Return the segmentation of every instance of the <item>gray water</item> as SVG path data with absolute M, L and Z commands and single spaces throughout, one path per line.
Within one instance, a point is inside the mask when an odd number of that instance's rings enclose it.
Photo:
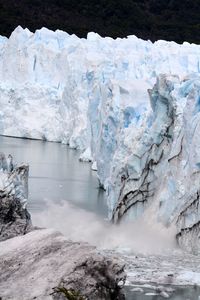
M 91 234 L 96 235 L 100 240 L 101 225 L 98 220 L 104 220 L 107 216 L 107 210 L 105 192 L 98 188 L 98 181 L 96 173 L 91 170 L 91 165 L 87 163 L 83 163 L 78 161 L 79 152 L 68 148 L 66 145 L 41 141 L 6 137 L 0 137 L 0 150 L 7 155 L 12 154 L 16 162 L 28 162 L 30 167 L 29 188 L 29 201 L 28 208 L 32 215 L 35 223 L 43 221 L 42 225 L 49 227 L 51 225 L 59 229 L 65 226 L 68 230 L 68 235 L 75 227 L 78 238 L 86 232 L 85 238 L 90 242 L 90 238 Z M 175 292 L 171 295 L 169 299 L 176 300 L 199 300 L 200 291 L 199 288 L 189 287 L 177 287 Z M 126 300 L 158 300 L 165 299 L 158 295 L 148 296 L 141 293 L 131 291 L 131 287 L 125 287 L 126 296 Z M 90 226 L 91 227 L 88 233 L 86 228 Z M 49 210 L 49 203 L 51 203 L 51 207 Z M 75 233 L 72 237 L 76 237 Z M 92 237 L 91 243 L 94 238 Z
M 105 192 L 99 188 L 96 172 L 92 171 L 90 163 L 83 163 L 78 160 L 80 153 L 66 146 L 59 143 L 54 143 L 42 141 L 5 137 L 0 136 L 0 151 L 4 152 L 6 155 L 11 154 L 13 155 L 15 161 L 19 163 L 23 162 L 28 163 L 30 167 L 29 178 L 29 196 L 28 209 L 33 214 L 38 211 L 44 210 L 49 200 L 58 204 L 62 201 L 68 201 L 74 205 L 95 213 L 103 217 L 107 217 L 107 209 L 105 196 Z
M 186 286 L 188 287 L 179 287 L 177 286 L 175 290 L 171 295 L 169 293 L 169 298 L 167 299 L 176 300 L 199 300 L 200 292 L 200 288 L 198 287 Z M 150 289 L 144 289 L 144 293 L 146 293 L 149 295 L 146 295 L 140 292 L 131 292 L 132 287 L 126 287 L 125 292 L 126 296 L 126 300 L 162 300 L 165 298 L 160 295 L 151 295 L 149 294 L 154 293 L 156 292 Z

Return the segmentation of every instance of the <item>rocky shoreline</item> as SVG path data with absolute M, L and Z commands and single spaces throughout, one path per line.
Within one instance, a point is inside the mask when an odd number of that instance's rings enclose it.
M 5 300 L 59 299 L 82 300 L 86 299 L 93 300 L 113 300 L 132 299 L 132 292 L 134 297 L 138 295 L 154 294 L 162 297 L 166 296 L 173 297 L 177 290 L 177 286 L 198 286 L 200 278 L 200 258 L 176 248 L 162 253 L 146 253 L 134 251 L 110 249 L 101 251 L 85 242 L 73 242 L 55 230 L 38 228 L 32 225 L 31 218 L 26 208 L 28 193 L 28 174 L 29 168 L 27 164 L 14 165 L 11 157 L 6 159 L 5 155 L 0 154 L 0 269 L 0 299 Z M 126 284 L 125 295 L 122 288 Z
M 26 204 L 28 195 L 28 165 L 13 166 L 12 159 L 6 159 L 5 154 L 0 154 L 0 177 L 1 181 L 0 192 L 0 267 L 2 271 L 0 274 L 0 296 L 2 300 L 6 300 L 10 299 L 14 300 L 49 299 L 60 299 L 81 300 L 85 299 L 96 300 L 120 300 L 125 298 L 120 287 L 124 285 L 126 279 L 126 275 L 124 271 L 124 264 L 120 264 L 117 259 L 112 259 L 103 255 L 94 247 L 86 243 L 82 243 L 69 241 L 61 234 L 53 230 L 45 229 L 39 229 L 33 226 L 31 222 L 31 218 L 26 208 Z

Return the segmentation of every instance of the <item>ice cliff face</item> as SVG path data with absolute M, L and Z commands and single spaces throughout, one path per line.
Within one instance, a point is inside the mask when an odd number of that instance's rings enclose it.
M 153 216 L 167 227 L 176 223 L 177 231 L 177 238 L 180 244 L 187 249 L 195 253 L 199 253 L 199 226 L 200 222 L 199 201 L 199 171 L 200 147 L 198 135 L 200 105 L 199 101 L 200 97 L 200 75 L 194 75 L 181 80 L 176 76 L 170 76 L 160 75 L 153 89 L 149 91 L 152 110 L 146 117 L 146 120 L 142 135 L 137 139 L 132 133 L 132 150 L 128 156 L 124 165 L 119 166 L 115 176 L 111 182 L 115 182 L 115 186 L 112 186 L 109 198 L 113 209 L 113 213 L 112 217 L 115 222 L 119 222 L 123 217 L 133 219 L 140 218 L 144 213 L 148 219 Z M 117 198 L 117 203 L 113 200 Z
M 1 105 L 0 126 L 0 134 L 18 136 L 59 141 L 67 143 L 72 147 L 83 149 L 92 148 L 92 156 L 97 159 L 102 148 L 107 146 L 100 144 L 99 137 L 108 138 L 107 131 L 114 137 L 116 128 L 123 119 L 122 129 L 127 128 L 148 108 L 146 89 L 152 86 L 158 73 L 174 73 L 182 76 L 192 72 L 199 72 L 199 46 L 186 44 L 181 45 L 159 41 L 153 44 L 149 41 L 144 41 L 133 36 L 123 39 L 102 38 L 96 34 L 90 32 L 87 39 L 80 39 L 74 35 L 70 35 L 61 31 L 52 32 L 44 28 L 33 33 L 18 26 L 9 39 L 0 37 L 0 101 Z M 113 139 L 112 149 L 108 149 L 106 156 L 116 147 Z M 100 177 L 103 184 L 108 174 Z M 100 169 L 100 161 L 97 165 Z M 108 124 L 108 128 L 104 125 Z
M 0 134 L 49 140 L 67 143 L 72 147 L 83 150 L 81 160 L 92 160 L 97 167 L 100 183 L 107 191 L 110 216 L 117 223 L 123 218 L 138 218 L 150 209 L 154 211 L 153 215 L 168 226 L 173 223 L 177 224 L 177 236 L 180 242 L 186 245 L 186 235 L 197 245 L 196 240 L 199 220 L 198 203 L 199 195 L 198 188 L 199 148 L 197 135 L 198 131 L 199 84 L 200 60 L 200 46 L 186 43 L 182 45 L 161 41 L 154 43 L 141 40 L 133 36 L 123 39 L 102 38 L 93 33 L 89 33 L 87 39 L 80 39 L 74 35 L 69 35 L 61 31 L 52 32 L 44 28 L 33 33 L 18 26 L 9 39 L 0 38 Z

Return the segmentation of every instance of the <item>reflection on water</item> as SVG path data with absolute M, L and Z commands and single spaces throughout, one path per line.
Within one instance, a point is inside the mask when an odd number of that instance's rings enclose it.
M 16 162 L 27 162 L 30 166 L 29 191 L 29 205 L 28 209 L 33 213 L 44 209 L 46 204 L 45 199 L 49 199 L 54 202 L 59 203 L 63 200 L 70 202 L 80 207 L 93 212 L 104 217 L 107 217 L 107 209 L 105 199 L 105 192 L 98 188 L 98 182 L 96 173 L 91 170 L 91 164 L 79 162 L 79 152 L 69 148 L 65 145 L 35 140 L 21 139 L 0 136 L 0 151 L 4 152 L 7 155 L 12 154 Z

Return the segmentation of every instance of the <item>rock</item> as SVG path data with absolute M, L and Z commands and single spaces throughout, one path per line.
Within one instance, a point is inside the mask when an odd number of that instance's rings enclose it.
M 14 166 L 11 155 L 10 154 L 7 161 L 3 153 L 0 153 L 0 216 L 0 242 L 7 239 L 18 235 L 22 235 L 30 231 L 32 228 L 30 215 L 27 210 L 26 206 L 28 195 L 28 177 L 29 169 L 28 165 L 23 164 L 19 166 Z
M 32 228 L 30 217 L 30 216 L 27 210 L 23 208 L 21 203 L 19 199 L 14 199 L 16 198 L 12 196 L 10 197 L 5 197 L 0 199 L 0 241 L 3 241 L 10 238 L 14 237 L 18 235 L 22 235 L 30 231 Z
M 124 299 L 120 286 L 124 285 L 126 276 L 124 270 L 124 265 L 120 265 L 118 261 L 108 258 L 103 255 L 98 253 L 96 248 L 86 243 L 68 241 L 59 233 L 52 230 L 42 229 L 35 230 L 31 223 L 31 218 L 26 208 L 28 193 L 28 165 L 14 166 L 10 156 L 8 162 L 4 154 L 0 154 L 0 269 L 3 270 L 0 274 L 0 299 L 3 300 L 15 299 L 13 300 L 50 299 L 59 300 L 63 299 L 80 300 L 88 299 L 93 300 L 107 300 L 112 299 L 119 300 Z
M 80 296 L 71 299 L 107 300 L 112 299 L 124 299 L 119 287 L 120 282 L 125 282 L 124 265 L 119 265 L 118 261 L 108 258 L 103 255 L 98 253 L 96 248 L 86 243 L 77 243 L 66 240 L 61 234 L 52 230 L 43 229 L 33 231 L 23 236 L 13 238 L 0 243 L 0 269 L 5 271 L 0 273 L 0 296 L 3 300 L 16 299 L 14 300 L 49 299 L 59 300 L 66 299 L 66 294 L 70 292 Z

